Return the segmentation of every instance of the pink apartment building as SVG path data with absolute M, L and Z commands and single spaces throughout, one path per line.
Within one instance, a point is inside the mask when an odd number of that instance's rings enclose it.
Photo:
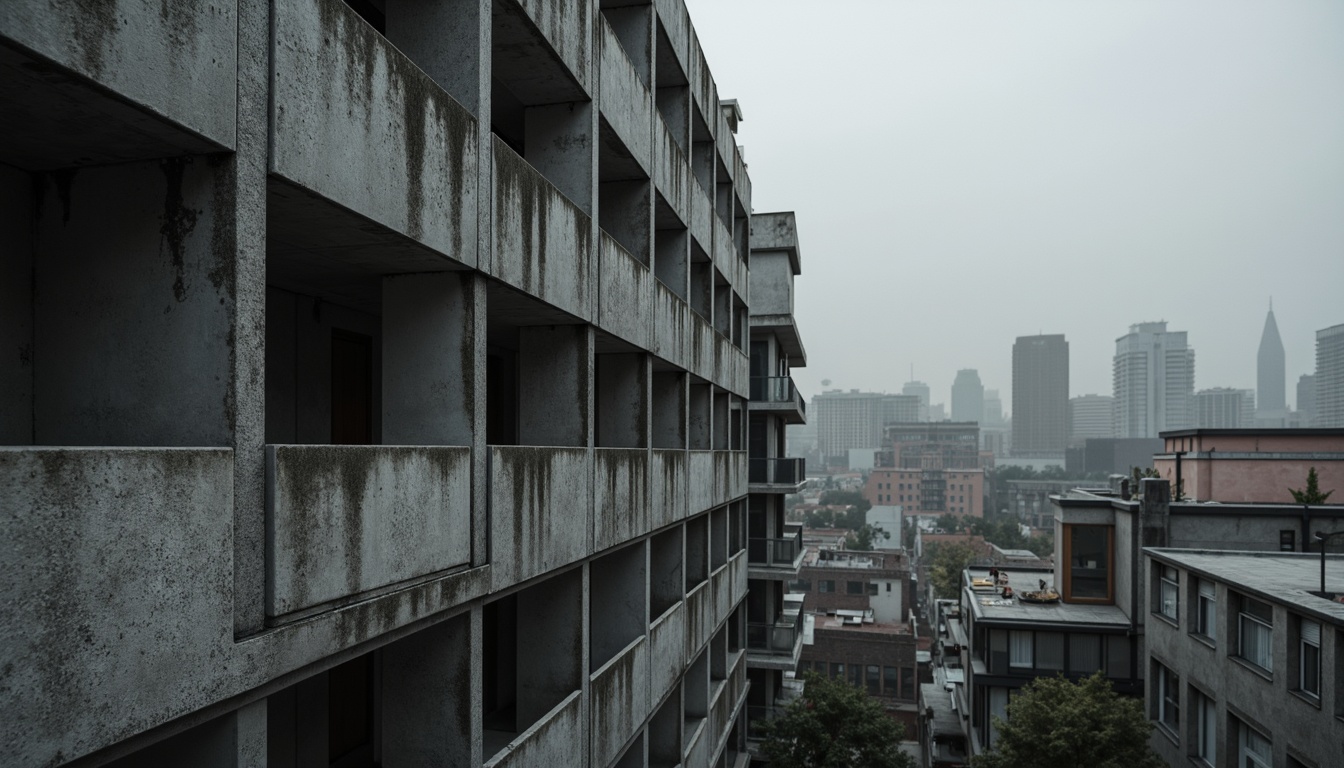
M 1187 499 L 1231 503 L 1295 503 L 1289 489 L 1303 489 L 1310 468 L 1316 467 L 1321 491 L 1335 491 L 1329 502 L 1344 503 L 1344 429 L 1189 429 L 1161 433 L 1166 453 L 1154 456 L 1154 466 L 1161 476 L 1175 485 L 1179 473 Z

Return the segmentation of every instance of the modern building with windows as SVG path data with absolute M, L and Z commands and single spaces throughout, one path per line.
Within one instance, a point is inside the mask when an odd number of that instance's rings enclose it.
M 957 372 L 951 391 L 951 420 L 961 422 L 980 422 L 984 419 L 985 391 L 976 369 L 962 369 Z
M 1320 593 L 1321 557 L 1315 554 L 1151 548 L 1145 551 L 1145 566 L 1154 585 L 1145 635 L 1149 679 L 1147 705 L 1155 727 L 1150 743 L 1169 765 L 1317 767 L 1337 766 L 1344 752 L 1344 587 L 1344 557 L 1327 555 L 1325 593 Z
M 1109 439 L 1114 437 L 1114 398 L 1110 396 L 1090 394 L 1070 398 L 1069 402 L 1071 442 L 1088 439 Z
M 1115 438 L 1153 438 L 1161 432 L 1195 426 L 1193 404 L 1195 373 L 1195 352 L 1187 343 L 1186 332 L 1168 331 L 1166 321 L 1132 324 L 1129 333 L 1116 340 L 1116 352 L 1113 359 L 1113 379 L 1115 406 Z
M 1063 334 L 1018 337 L 1013 347 L 1012 428 L 1012 456 L 1026 458 L 1063 458 L 1070 434 L 1069 421 L 1069 346 Z
M 1344 428 L 1344 323 L 1316 331 L 1316 365 L 1313 377 L 1314 387 L 1314 418 L 1311 426 L 1325 428 Z
M 793 217 L 751 214 L 751 182 L 734 134 L 743 112 L 719 95 L 684 3 L 341 0 L 46 3 L 0 2 L 0 341 L 0 522 L 5 546 L 0 558 L 0 765 L 368 766 L 740 766 L 746 762 L 748 511 L 749 343 L 753 329 L 789 326 L 793 311 L 760 288 L 768 321 L 748 303 L 758 286 L 749 245 Z M 764 452 L 766 491 L 795 482 L 778 452 Z M 760 271 L 777 274 L 769 247 Z

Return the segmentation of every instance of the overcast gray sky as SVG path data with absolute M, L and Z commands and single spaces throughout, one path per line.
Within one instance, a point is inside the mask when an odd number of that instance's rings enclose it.
M 1020 334 L 1065 333 L 1071 345 L 1071 394 L 1110 394 L 1114 340 L 1139 321 L 1166 319 L 1171 330 L 1186 330 L 1196 353 L 1196 387 L 1254 387 L 1256 350 L 1271 294 L 1286 353 L 1289 402 L 1294 403 L 1297 376 L 1314 371 L 1314 331 L 1344 321 L 1344 1 L 1270 1 L 842 2 L 767 0 L 685 0 L 722 98 L 738 98 L 745 116 L 737 137 L 751 170 L 755 211 L 796 210 L 803 255 L 796 310 L 810 361 L 794 378 L 807 397 L 829 378 L 833 387 L 899 391 L 913 363 L 916 378 L 931 384 L 934 402 L 947 402 L 957 368 L 977 368 L 986 388 L 999 388 L 1010 409 L 1012 343 Z

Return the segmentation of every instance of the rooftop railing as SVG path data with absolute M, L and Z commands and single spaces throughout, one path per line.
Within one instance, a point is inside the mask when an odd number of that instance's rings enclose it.
M 805 466 L 803 458 L 753 458 L 749 460 L 748 482 L 758 484 L 797 485 L 805 480 Z
M 792 655 L 803 632 L 804 616 L 800 610 L 795 616 L 781 615 L 779 621 L 772 623 L 748 623 L 747 632 L 747 646 L 750 651 L 781 655 Z
M 780 377 L 758 377 L 751 377 L 750 386 L 750 400 L 754 402 L 769 403 L 793 403 L 802 413 L 806 414 L 806 402 L 802 399 L 793 383 L 792 378 L 788 376 Z
M 800 527 L 790 535 L 784 538 L 748 538 L 748 561 L 750 565 L 778 567 L 792 567 L 802 550 L 802 531 Z

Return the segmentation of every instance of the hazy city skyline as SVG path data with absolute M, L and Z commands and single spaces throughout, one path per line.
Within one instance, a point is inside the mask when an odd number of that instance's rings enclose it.
M 1344 3 L 1013 3 L 1007 4 L 817 3 L 688 0 L 688 8 L 723 98 L 738 98 L 745 116 L 737 137 L 753 173 L 755 210 L 795 209 L 805 247 L 795 315 L 809 342 L 809 366 L 793 373 L 804 395 L 816 394 L 824 378 L 835 388 L 898 392 L 910 376 L 930 384 L 932 401 L 948 403 L 956 371 L 971 367 L 1010 404 L 1012 344 L 1017 336 L 1063 333 L 1071 343 L 1071 395 L 1110 394 L 1114 343 L 1135 323 L 1163 320 L 1186 332 L 1197 353 L 1195 387 L 1255 388 L 1257 349 L 1271 295 L 1283 342 L 1288 382 L 1313 372 L 1315 331 L 1344 321 L 1344 141 L 1344 49 L 1335 42 L 1344 28 Z M 802 109 L 801 93 L 823 100 L 825 108 Z

